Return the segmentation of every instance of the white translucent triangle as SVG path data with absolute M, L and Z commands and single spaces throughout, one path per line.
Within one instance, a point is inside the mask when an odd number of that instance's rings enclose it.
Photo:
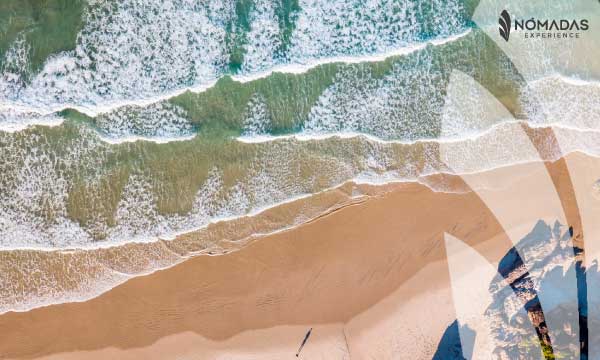
M 579 358 L 579 321 L 576 309 L 578 304 L 576 275 L 574 271 L 565 272 L 563 277 L 554 277 L 549 281 L 541 281 L 541 277 L 548 271 L 563 264 L 547 263 L 551 258 L 546 256 L 555 244 L 546 237 L 539 237 L 532 232 L 540 220 L 551 227 L 558 223 L 564 233 L 567 224 L 562 205 L 551 178 L 534 145 L 520 124 L 515 121 L 498 125 L 482 135 L 458 141 L 440 143 L 440 158 L 472 188 L 496 218 L 508 236 L 532 276 L 553 344 L 556 348 L 569 349 L 569 355 Z M 442 129 L 452 127 L 475 116 L 491 116 L 492 120 L 480 119 L 485 123 L 510 115 L 490 93 L 470 77 L 458 71 L 453 71 L 447 93 L 448 100 L 442 114 Z M 572 264 L 574 259 L 572 248 L 567 246 L 563 250 L 561 261 L 568 265 Z M 574 336 L 558 336 L 552 337 L 552 333 L 559 334 L 567 326 Z M 556 306 L 565 306 L 576 311 L 559 311 Z M 526 244 L 522 240 L 528 235 L 533 238 Z M 492 172 L 481 172 L 481 169 L 497 169 Z M 476 88 L 472 91 L 464 91 L 470 87 Z M 476 104 L 480 104 L 483 108 L 478 110 Z M 464 94 L 476 94 L 469 98 Z M 466 120 L 461 120 L 456 117 L 462 117 Z

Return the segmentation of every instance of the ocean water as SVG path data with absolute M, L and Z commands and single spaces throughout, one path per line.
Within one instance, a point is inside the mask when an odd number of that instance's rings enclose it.
M 461 2 L 340 1 L 336 2 L 200 1 L 93 1 L 68 4 L 59 1 L 35 8 L 9 2 L 3 23 L 7 31 L 2 40 L 0 90 L 0 137 L 2 197 L 0 246 L 5 249 L 24 247 L 55 248 L 84 247 L 140 241 L 152 241 L 204 225 L 218 218 L 243 215 L 255 209 L 334 186 L 365 173 L 397 172 L 397 177 L 414 178 L 427 150 L 422 145 L 382 144 L 365 138 L 306 140 L 284 139 L 260 143 L 242 142 L 236 138 L 301 134 L 308 136 L 351 132 L 370 135 L 378 139 L 409 141 L 437 138 L 439 131 L 437 120 L 444 98 L 434 89 L 443 87 L 449 73 L 441 65 L 444 43 L 484 41 L 471 32 L 467 10 Z M 60 33 L 29 32 L 27 26 L 51 27 L 62 11 L 79 20 L 63 24 Z M 53 50 L 39 44 L 50 36 L 60 38 Z M 352 64 L 336 63 L 339 58 L 355 59 Z M 405 151 L 405 165 L 394 153 Z M 361 57 L 375 56 L 378 61 L 361 61 Z M 441 21 L 449 13 L 453 21 Z M 40 60 L 39 51 L 49 52 Z M 406 55 L 386 56 L 397 51 Z
M 157 256 L 140 251 L 151 263 L 129 271 L 138 274 L 175 263 L 187 255 L 163 250 L 161 241 L 227 219 L 235 219 L 287 201 L 321 192 L 354 180 L 371 182 L 412 181 L 436 172 L 477 171 L 540 159 L 537 153 L 514 152 L 522 125 L 561 132 L 562 152 L 551 153 L 553 158 L 574 150 L 599 155 L 600 65 L 587 57 L 600 39 L 588 32 L 579 42 L 534 42 L 535 56 L 523 56 L 518 37 L 509 46 L 498 41 L 496 12 L 484 11 L 498 4 L 463 0 L 333 0 L 261 0 L 201 1 L 195 0 L 49 1 L 39 6 L 15 0 L 4 0 L 0 6 L 0 253 L 7 257 L 29 257 L 40 269 L 56 261 L 75 268 L 92 259 L 92 255 L 45 259 L 41 253 L 123 247 L 127 258 L 139 254 L 127 247 L 145 243 Z M 29 296 L 8 301 L 0 309 L 27 308 L 76 298 L 81 293 L 94 294 L 128 278 L 127 271 L 95 264 L 89 275 L 71 279 L 76 285 L 43 300 L 43 290 L 53 287 L 51 277 L 35 286 Z M 600 20 L 597 9 L 574 2 L 555 11 Z M 492 144 L 504 151 L 456 163 Z M 440 154 L 440 147 L 454 150 L 452 166 Z M 457 72 L 474 81 L 453 82 Z M 9 284 L 14 278 L 0 275 L 0 284 Z M 529 12 L 537 6 L 523 5 Z

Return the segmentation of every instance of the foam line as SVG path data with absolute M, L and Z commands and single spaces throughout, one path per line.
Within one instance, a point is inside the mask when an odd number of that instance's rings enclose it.
M 354 56 L 340 56 L 317 59 L 303 63 L 276 65 L 267 71 L 256 72 L 252 74 L 236 75 L 227 75 L 237 82 L 245 83 L 265 78 L 275 73 L 292 74 L 303 74 L 314 68 L 322 65 L 335 63 L 350 64 L 365 62 L 376 62 L 385 60 L 390 57 L 406 55 L 423 49 L 428 45 L 438 46 L 455 41 L 471 33 L 472 29 L 468 29 L 461 33 L 441 39 L 435 39 L 392 50 L 384 53 Z M 158 96 L 141 99 L 107 102 L 102 105 L 89 105 L 68 103 L 64 104 L 57 104 L 46 107 L 34 107 L 19 103 L 9 102 L 0 99 L 0 111 L 7 109 L 13 109 L 21 111 L 36 112 L 43 116 L 68 109 L 73 109 L 92 117 L 109 112 L 117 108 L 125 106 L 136 106 L 143 107 L 178 96 L 188 91 L 196 93 L 204 92 L 215 86 L 219 78 L 200 84 L 182 88 L 172 91 L 166 92 Z

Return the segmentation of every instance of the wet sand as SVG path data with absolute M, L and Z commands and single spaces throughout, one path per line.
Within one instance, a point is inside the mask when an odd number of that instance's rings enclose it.
M 436 192 L 427 186 L 416 183 L 387 184 L 383 192 L 370 185 L 359 185 L 363 193 L 371 193 L 364 201 L 348 204 L 325 215 L 294 228 L 255 239 L 240 250 L 217 256 L 197 256 L 164 270 L 132 279 L 89 301 L 54 305 L 25 312 L 0 314 L 0 359 L 106 359 L 160 359 L 181 357 L 188 359 L 293 359 L 309 327 L 314 329 L 300 356 L 307 359 L 397 358 L 399 352 L 413 359 L 431 358 L 445 330 L 455 319 L 443 238 L 445 231 L 472 246 L 494 265 L 512 245 L 500 225 L 476 193 L 468 192 L 460 179 L 446 176 L 425 179 L 428 184 L 442 184 L 459 192 Z M 486 191 L 498 197 L 508 194 L 529 198 L 523 211 L 552 216 L 535 194 L 522 193 L 537 183 L 538 166 L 520 165 L 483 174 L 502 185 Z M 560 161 L 548 166 L 559 189 L 565 187 L 565 169 Z M 561 198 L 569 223 L 573 217 L 572 202 Z M 515 172 L 521 175 L 512 183 L 502 183 L 501 178 L 515 179 Z

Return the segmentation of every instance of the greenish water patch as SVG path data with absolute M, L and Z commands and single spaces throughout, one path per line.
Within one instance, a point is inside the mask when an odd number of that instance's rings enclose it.
M 73 50 L 76 45 L 76 37 L 83 24 L 83 11 L 87 2 L 83 0 L 1 0 L 0 5 L 0 70 L 6 52 L 20 36 L 23 36 L 28 46 L 29 69 L 15 69 L 21 72 L 27 71 L 31 74 L 39 71 L 49 55 L 65 51 Z
M 236 0 L 235 5 L 235 21 L 230 22 L 227 26 L 227 35 L 226 40 L 229 45 L 230 52 L 229 71 L 232 73 L 237 73 L 241 68 L 244 59 L 244 55 L 246 51 L 245 46 L 247 42 L 247 33 L 250 31 L 251 21 L 250 17 L 255 5 L 253 0 Z
M 286 60 L 292 60 L 286 58 L 286 54 L 291 42 L 292 34 L 295 28 L 295 23 L 297 16 L 297 14 L 300 10 L 300 6 L 297 0 L 278 0 L 275 9 L 275 13 L 278 19 L 281 39 L 281 45 L 277 52 L 279 57 Z
M 237 136 L 241 134 L 248 103 L 253 96 L 260 95 L 265 101 L 268 111 L 271 125 L 269 130 L 270 134 L 286 134 L 295 129 L 299 130 L 303 120 L 320 94 L 332 83 L 335 74 L 338 70 L 338 65 L 330 64 L 317 67 L 301 75 L 274 73 L 263 79 L 242 83 L 233 80 L 227 76 L 219 80 L 214 87 L 200 93 L 189 92 L 169 100 L 174 104 L 183 107 L 188 113 L 192 122 L 197 125 L 200 131 L 206 131 L 216 134 L 220 133 Z
M 74 122 L 88 123 L 91 124 L 93 123 L 93 118 L 74 109 L 66 109 L 59 112 L 58 115 L 66 119 L 68 119 Z
M 247 37 L 252 28 L 253 20 L 253 13 L 256 9 L 256 0 L 236 0 L 235 5 L 235 16 L 232 21 L 227 24 L 227 35 L 226 40 L 230 52 L 229 69 L 229 74 L 236 74 L 242 69 L 248 41 Z M 284 62 L 291 61 L 287 55 L 288 49 L 291 43 L 291 38 L 295 27 L 296 13 L 301 10 L 297 0 L 275 0 L 272 4 L 279 28 L 279 36 L 282 43 L 276 51 L 275 57 Z

